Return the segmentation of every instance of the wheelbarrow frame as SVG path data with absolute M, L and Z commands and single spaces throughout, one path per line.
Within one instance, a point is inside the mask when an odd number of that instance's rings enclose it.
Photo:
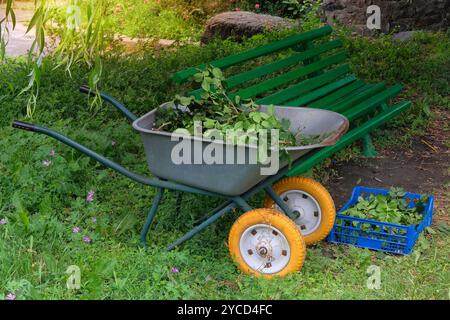
M 198 234 L 221 217 L 233 209 L 240 208 L 245 212 L 254 209 L 248 204 L 247 200 L 260 191 L 264 190 L 282 210 L 284 213 L 292 219 L 298 218 L 272 188 L 272 185 L 283 177 L 288 173 L 289 169 L 288 165 L 279 170 L 277 174 L 269 176 L 242 194 L 237 196 L 229 196 L 158 178 L 149 178 L 135 173 L 80 144 L 60 133 L 48 128 L 33 124 L 15 120 L 12 125 L 15 128 L 30 131 L 47 135 L 77 150 L 87 156 L 97 161 L 107 167 L 141 184 L 155 187 L 157 191 L 140 234 L 140 242 L 145 248 L 148 233 L 166 189 L 180 192 L 177 198 L 177 206 L 179 207 L 181 203 L 181 196 L 182 192 L 186 192 L 203 195 L 223 198 L 225 201 L 201 219 L 197 221 L 197 225 L 184 235 L 169 245 L 166 250 L 171 250 Z M 130 122 L 134 122 L 138 117 L 134 114 L 118 101 L 105 93 L 100 93 L 100 97 L 104 100 L 108 102 L 123 114 Z M 90 95 L 95 94 L 86 86 L 82 86 L 79 90 L 83 93 Z M 298 165 L 304 158 L 300 157 L 291 164 L 294 166 Z

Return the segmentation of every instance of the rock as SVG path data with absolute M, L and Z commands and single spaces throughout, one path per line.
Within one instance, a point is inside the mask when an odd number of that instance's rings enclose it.
M 274 16 L 243 11 L 231 11 L 218 14 L 208 20 L 206 27 L 201 39 L 201 43 L 207 43 L 212 39 L 217 36 L 222 39 L 231 38 L 235 40 L 240 40 L 244 37 L 249 37 L 262 32 L 276 28 L 281 28 L 292 27 L 298 25 L 295 21 Z
M 323 0 L 320 14 L 323 21 L 332 25 L 336 23 L 348 26 L 360 34 L 365 35 L 371 35 L 380 32 L 375 29 L 371 30 L 367 27 L 367 20 L 369 15 L 366 12 L 368 6 L 373 5 L 380 6 L 381 32 L 389 32 L 393 30 L 402 31 L 415 30 L 419 29 L 424 30 L 447 30 L 450 26 L 450 0 L 366 0 Z
M 402 42 L 408 41 L 418 32 L 416 31 L 402 31 L 404 32 L 400 32 L 393 34 L 392 38 L 395 40 Z

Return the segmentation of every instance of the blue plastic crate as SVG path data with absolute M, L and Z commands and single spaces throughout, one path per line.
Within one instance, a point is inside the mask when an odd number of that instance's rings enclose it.
M 389 190 L 371 188 L 358 186 L 354 188 L 350 200 L 341 208 L 337 214 L 335 223 L 333 228 L 327 239 L 331 242 L 341 244 L 348 244 L 360 247 L 392 253 L 405 255 L 411 253 L 417 239 L 424 228 L 431 225 L 432 219 L 433 204 L 434 200 L 433 196 L 429 196 L 423 212 L 424 218 L 420 224 L 407 226 L 398 224 L 388 223 L 342 215 L 340 213 L 348 208 L 352 207 L 357 203 L 360 196 L 367 198 L 370 194 L 379 195 L 388 195 Z M 420 194 L 406 193 L 404 197 L 408 202 L 408 207 L 414 207 L 416 199 L 420 199 Z

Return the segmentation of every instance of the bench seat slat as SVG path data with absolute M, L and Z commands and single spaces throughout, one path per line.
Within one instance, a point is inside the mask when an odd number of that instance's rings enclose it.
M 366 100 L 356 105 L 350 109 L 342 113 L 351 121 L 352 121 L 366 114 L 376 107 L 385 102 L 391 98 L 396 96 L 402 89 L 401 85 L 398 84 L 388 88 L 377 94 L 372 96 Z
M 361 102 L 385 89 L 384 83 L 379 83 L 374 85 L 367 85 L 365 90 L 350 96 L 350 98 L 338 103 L 332 105 L 327 109 L 332 111 L 341 113 Z
M 332 32 L 332 28 L 329 26 L 324 26 L 324 27 L 311 31 L 294 35 L 281 40 L 277 41 L 227 57 L 215 60 L 210 63 L 213 66 L 221 69 L 265 55 L 289 48 L 300 43 L 306 42 L 328 35 Z M 198 72 L 198 69 L 204 69 L 207 64 L 201 64 L 178 72 L 173 75 L 173 80 L 178 83 L 182 83 Z
M 314 78 L 308 79 L 302 82 L 298 83 L 278 92 L 258 100 L 257 99 L 257 103 L 264 104 L 282 104 L 286 101 L 302 95 L 307 92 L 313 90 L 338 78 L 348 73 L 350 69 L 348 65 L 341 65 L 321 75 Z
M 294 176 L 299 175 L 307 171 L 325 159 L 331 156 L 335 153 L 359 139 L 384 123 L 400 114 L 411 106 L 411 101 L 402 101 L 390 107 L 386 110 L 377 115 L 363 124 L 349 131 L 335 144 L 331 146 L 316 150 L 305 156 L 305 160 L 303 161 L 297 166 L 291 169 L 287 174 L 287 176 Z
M 311 103 L 307 106 L 314 108 L 320 108 L 327 109 L 327 107 L 336 101 L 340 98 L 348 94 L 348 93 L 353 92 L 359 88 L 365 85 L 365 82 L 361 80 L 358 80 L 330 94 Z
M 345 60 L 346 56 L 346 52 L 340 52 L 336 54 L 313 63 L 291 71 L 249 87 L 232 94 L 230 95 L 233 97 L 237 95 L 244 99 L 251 98 L 288 83 L 307 75 L 319 70 L 321 70 L 331 65 L 336 64 Z
M 359 100 L 360 102 L 365 97 L 364 93 L 370 90 L 381 90 L 384 88 L 384 84 L 375 84 L 365 83 L 362 87 L 358 88 L 355 90 L 330 103 L 328 106 L 327 110 L 331 110 L 336 105 L 344 103 L 352 99 L 352 103 L 358 103 Z M 381 87 L 377 89 L 376 88 L 374 89 L 374 87 Z M 351 103 L 349 107 L 351 107 Z M 362 97 L 360 96 L 363 95 Z
M 321 87 L 303 96 L 290 101 L 285 104 L 287 106 L 301 106 L 305 105 L 310 102 L 328 94 L 331 92 L 336 90 L 356 80 L 356 78 L 353 74 L 349 76 L 331 83 Z

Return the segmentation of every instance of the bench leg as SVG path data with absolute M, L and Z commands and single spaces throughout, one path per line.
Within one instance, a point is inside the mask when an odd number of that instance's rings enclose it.
M 373 157 L 378 155 L 378 153 L 375 148 L 372 142 L 372 140 L 369 134 L 367 134 L 362 137 L 363 149 L 363 151 L 362 152 L 364 156 L 369 157 Z

